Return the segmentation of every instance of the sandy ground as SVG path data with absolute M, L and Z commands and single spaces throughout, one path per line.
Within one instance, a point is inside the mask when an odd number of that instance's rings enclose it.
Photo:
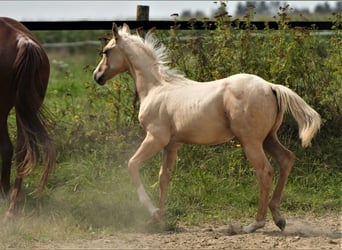
M 160 232 L 156 233 L 138 232 L 114 232 L 110 237 L 97 237 L 94 235 L 92 239 L 84 239 L 71 242 L 59 242 L 37 243 L 36 248 L 53 249 L 342 249 L 342 228 L 341 224 L 342 214 L 327 215 L 316 217 L 312 215 L 303 217 L 287 217 L 287 226 L 284 232 L 280 232 L 270 219 L 264 228 L 252 234 L 245 234 L 241 232 L 242 223 L 236 221 L 233 223 L 225 225 L 179 226 L 177 230 L 172 232 Z

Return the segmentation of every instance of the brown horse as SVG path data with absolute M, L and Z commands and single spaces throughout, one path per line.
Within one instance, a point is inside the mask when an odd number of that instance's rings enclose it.
M 270 208 L 275 224 L 284 231 L 286 222 L 280 211 L 280 203 L 283 189 L 295 160 L 294 154 L 283 146 L 277 138 L 277 132 L 282 122 L 284 112 L 288 109 L 294 117 L 299 126 L 299 133 L 303 147 L 308 146 L 320 127 L 320 115 L 294 92 L 285 86 L 273 84 L 257 76 L 248 74 L 239 74 L 211 82 L 199 83 L 186 78 L 165 65 L 167 61 L 165 49 L 152 34 L 147 34 L 145 40 L 137 36 L 131 35 L 129 27 L 125 24 L 120 31 L 114 23 L 113 28 L 113 39 L 104 47 L 101 60 L 93 74 L 95 81 L 102 84 L 119 73 L 127 71 L 132 75 L 140 101 L 139 120 L 147 135 L 139 148 L 128 163 L 129 172 L 137 190 L 140 200 L 146 207 L 152 216 L 152 220 L 159 220 L 163 212 L 168 187 L 173 170 L 179 144 L 184 143 L 201 144 L 205 145 L 221 143 L 229 140 L 235 137 L 239 139 L 249 160 L 256 172 L 260 189 L 259 206 L 255 222 L 243 228 L 245 232 L 252 232 L 264 226 L 266 221 L 267 207 Z M 139 174 L 142 163 L 160 151 L 164 151 L 159 176 L 160 195 L 158 209 L 153 205 L 143 186 Z M 279 166 L 279 177 L 270 202 L 269 197 L 274 171 L 266 156 L 266 150 Z
M 55 149 L 45 127 L 47 121 L 42 108 L 42 104 L 46 93 L 50 70 L 49 60 L 44 50 L 41 45 L 30 31 L 23 25 L 15 20 L 4 17 L 0 17 L 0 121 L 0 152 L 2 160 L 0 187 L 1 193 L 5 196 L 10 192 L 10 181 L 11 165 L 13 154 L 13 146 L 9 137 L 7 120 L 11 109 L 15 108 L 17 131 L 15 162 L 17 170 L 13 189 L 10 196 L 9 206 L 6 216 L 11 218 L 21 189 L 23 177 L 31 172 L 38 164 L 41 159 L 43 163 L 44 168 L 40 181 L 39 190 L 45 186 L 48 176 L 52 169 L 55 163 Z

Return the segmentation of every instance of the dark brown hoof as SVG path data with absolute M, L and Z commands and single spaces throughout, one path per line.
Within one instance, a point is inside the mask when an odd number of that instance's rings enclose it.
M 283 219 L 281 219 L 275 224 L 281 229 L 279 230 L 284 231 L 286 226 L 286 220 L 282 218 Z

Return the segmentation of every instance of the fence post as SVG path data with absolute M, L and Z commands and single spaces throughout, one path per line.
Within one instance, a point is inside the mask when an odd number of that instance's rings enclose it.
M 149 21 L 149 6 L 138 5 L 137 7 L 136 20 L 139 21 Z
M 137 8 L 136 17 L 136 21 L 149 21 L 149 6 L 138 5 Z M 139 97 L 137 91 L 135 90 L 133 98 L 133 107 L 135 112 L 137 112 L 139 108 L 139 105 L 137 104 L 139 100 Z M 144 29 L 144 27 L 139 27 L 138 29 L 137 27 L 137 32 L 141 37 L 145 37 L 146 33 L 146 32 Z

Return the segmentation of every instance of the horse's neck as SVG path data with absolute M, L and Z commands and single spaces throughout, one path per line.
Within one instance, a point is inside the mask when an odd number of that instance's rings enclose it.
M 158 66 L 154 60 L 146 55 L 145 57 L 139 56 L 134 57 L 134 60 L 131 60 L 128 62 L 129 66 L 129 71 L 133 78 L 135 85 L 137 91 L 141 102 L 148 94 L 151 89 L 161 84 L 161 77 L 158 71 Z

